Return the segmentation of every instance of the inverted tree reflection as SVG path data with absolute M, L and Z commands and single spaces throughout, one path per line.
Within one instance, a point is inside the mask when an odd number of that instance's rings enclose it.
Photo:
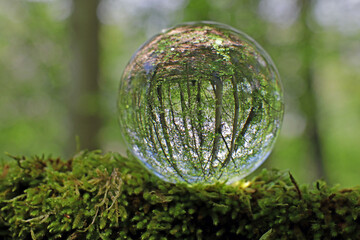
M 125 70 L 124 81 L 121 93 L 129 97 L 120 97 L 119 107 L 134 107 L 133 111 L 129 111 L 122 123 L 129 135 L 128 142 L 137 149 L 137 154 L 158 172 L 170 172 L 166 175 L 175 175 L 189 182 L 199 180 L 207 181 L 215 176 L 221 178 L 237 172 L 241 174 L 251 170 L 256 161 L 264 158 L 271 148 L 281 120 L 282 112 L 281 92 L 278 77 L 269 60 L 259 55 L 259 50 L 250 43 L 231 34 L 231 30 L 226 31 L 200 25 L 191 27 L 185 26 L 171 30 L 165 35 L 156 36 L 140 49 Z

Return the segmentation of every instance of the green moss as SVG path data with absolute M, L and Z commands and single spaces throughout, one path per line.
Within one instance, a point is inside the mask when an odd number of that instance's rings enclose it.
M 316 182 L 313 187 L 298 185 L 293 177 L 288 173 L 264 170 L 260 175 L 248 181 L 244 180 L 231 185 L 219 183 L 212 185 L 197 184 L 193 185 L 165 183 L 149 173 L 135 160 L 124 158 L 115 153 L 102 154 L 98 151 L 81 153 L 66 162 L 56 158 L 36 157 L 30 158 L 14 157 L 18 165 L 4 166 L 0 170 L 0 239 L 183 239 L 360 239 L 360 192 L 358 188 L 340 190 L 326 186 L 324 182 Z

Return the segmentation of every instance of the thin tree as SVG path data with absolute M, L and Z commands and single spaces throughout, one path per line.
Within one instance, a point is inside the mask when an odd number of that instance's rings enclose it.
M 302 76 L 304 81 L 305 89 L 304 94 L 300 97 L 302 110 L 305 115 L 307 120 L 306 135 L 309 147 L 310 155 L 313 162 L 314 169 L 313 170 L 316 178 L 326 178 L 326 174 L 324 168 L 324 161 L 322 151 L 322 145 L 320 137 L 319 129 L 318 108 L 314 83 L 315 83 L 314 70 L 314 60 L 315 56 L 314 45 L 314 33 L 309 26 L 309 22 L 311 19 L 311 14 L 312 0 L 301 0 L 302 8 L 300 18 L 302 29 L 301 50 L 302 48 Z
M 69 102 L 71 131 L 68 149 L 68 152 L 73 152 L 75 147 L 75 137 L 78 136 L 81 148 L 90 149 L 95 149 L 99 147 L 98 134 L 101 124 L 99 101 L 99 86 L 98 82 L 99 76 L 99 54 L 100 50 L 99 43 L 99 33 L 100 25 L 96 13 L 99 2 L 99 0 L 73 0 L 73 13 L 70 22 L 71 33 L 72 55 L 71 63 L 72 79 L 70 86 Z

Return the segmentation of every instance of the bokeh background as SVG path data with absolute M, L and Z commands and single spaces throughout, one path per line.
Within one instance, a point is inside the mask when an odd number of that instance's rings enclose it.
M 359 185 L 360 180 L 360 0 L 154 0 L 0 0 L 0 157 L 2 164 L 9 160 L 5 152 L 15 155 L 51 155 L 69 159 L 77 148 L 98 149 L 125 153 L 117 121 L 116 101 L 119 82 L 123 70 L 131 56 L 144 41 L 162 29 L 186 21 L 210 20 L 225 23 L 246 32 L 264 47 L 272 57 L 279 70 L 284 85 L 286 106 L 283 127 L 275 148 L 265 166 L 291 171 L 299 183 L 307 183 L 321 177 L 331 184 L 339 184 L 343 187 Z

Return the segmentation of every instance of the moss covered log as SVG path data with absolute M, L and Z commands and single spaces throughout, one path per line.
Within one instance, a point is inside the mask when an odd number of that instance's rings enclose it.
M 341 189 L 329 188 L 324 182 L 318 181 L 312 186 L 299 186 L 289 172 L 265 171 L 252 179 L 241 181 L 231 185 L 220 183 L 212 185 L 197 184 L 193 185 L 165 183 L 149 173 L 134 159 L 128 159 L 114 153 L 102 154 L 98 151 L 80 153 L 67 161 L 49 157 L 14 157 L 13 164 L 1 166 L 0 173 L 0 239 L 168 239 L 353 239 L 360 239 L 360 192 L 359 188 Z

